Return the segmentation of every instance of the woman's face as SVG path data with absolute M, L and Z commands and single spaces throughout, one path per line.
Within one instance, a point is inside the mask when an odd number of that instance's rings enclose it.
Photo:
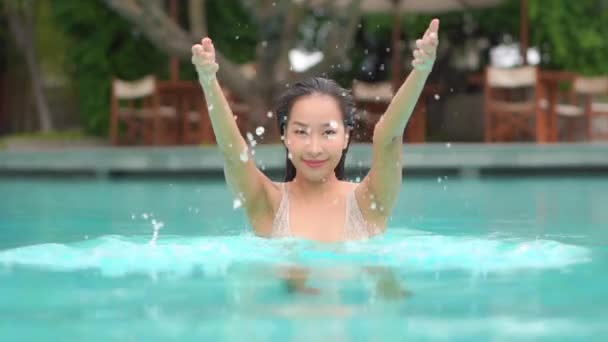
M 331 177 L 342 156 L 343 150 L 347 147 L 349 137 L 344 125 L 341 111 L 336 100 L 329 95 L 313 94 L 299 99 L 293 104 L 285 132 L 284 142 L 288 150 L 290 158 L 296 169 L 298 174 L 311 181 L 321 181 Z

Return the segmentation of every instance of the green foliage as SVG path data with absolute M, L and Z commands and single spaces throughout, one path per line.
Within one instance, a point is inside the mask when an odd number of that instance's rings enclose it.
M 125 79 L 135 79 L 150 73 L 166 74 L 167 64 L 167 58 L 155 48 L 134 29 L 131 24 L 121 18 L 98 1 L 72 1 L 54 0 L 52 6 L 53 16 L 57 25 L 70 41 L 70 46 L 67 56 L 71 75 L 79 94 L 79 102 L 84 121 L 86 132 L 103 135 L 107 132 L 109 120 L 110 83 L 113 76 Z
M 58 47 L 64 50 L 65 59 L 55 58 L 68 64 L 73 82 L 78 90 L 86 131 L 104 135 L 107 131 L 109 115 L 110 80 L 112 76 L 128 79 L 135 79 L 151 72 L 162 78 L 167 78 L 169 58 L 154 47 L 129 23 L 110 10 L 99 1 L 80 1 L 48 0 L 54 22 L 62 33 L 69 39 Z M 608 24 L 608 0 L 530 0 L 530 45 L 537 45 L 551 57 L 543 61 L 545 67 L 577 71 L 587 74 L 608 73 Z M 220 51 L 230 59 L 240 63 L 253 60 L 255 56 L 255 46 L 261 30 L 274 23 L 255 23 L 238 0 L 207 1 L 208 31 Z M 438 16 L 441 20 L 441 37 L 456 46 L 471 37 L 488 37 L 492 43 L 499 43 L 506 34 L 517 40 L 519 36 L 519 0 L 507 0 L 500 6 L 495 8 L 443 14 Z M 409 39 L 419 37 L 434 16 L 405 14 L 402 21 L 404 35 Z M 390 38 L 394 17 L 390 14 L 366 16 L 366 27 L 384 38 Z M 195 75 L 188 61 L 183 61 L 181 71 L 181 79 L 193 79 Z M 46 56 L 55 46 L 43 40 L 40 45 Z M 361 58 L 361 52 L 354 49 L 351 56 L 355 62 Z M 187 19 L 187 10 L 184 5 L 181 17 Z
M 608 22 L 608 0 L 581 0 L 577 1 L 561 0 L 552 0 L 551 6 L 547 6 L 547 2 L 542 0 L 531 0 L 530 6 L 531 28 L 532 33 L 531 40 L 534 44 L 542 46 L 543 50 L 551 56 L 546 65 L 556 69 L 566 69 L 590 75 L 608 74 Z
M 250 15 L 241 5 L 239 0 L 224 0 L 220 1 L 207 1 L 206 5 L 208 29 L 209 36 L 213 38 L 215 47 L 231 60 L 239 64 L 251 61 L 255 59 L 255 49 L 258 38 L 258 29 Z
M 53 17 L 58 28 L 69 38 L 70 46 L 67 56 L 71 75 L 79 94 L 80 107 L 87 132 L 102 135 L 107 133 L 109 116 L 110 83 L 113 76 L 126 79 L 135 79 L 151 73 L 162 79 L 168 78 L 168 57 L 157 49 L 131 24 L 109 9 L 100 1 L 76 1 L 52 0 Z M 209 32 L 219 50 L 229 58 L 237 62 L 251 61 L 254 57 L 256 38 L 256 31 L 247 14 L 236 0 L 208 2 L 207 15 Z M 195 73 L 189 61 L 183 61 L 180 71 L 180 79 L 195 79 Z M 182 18 L 188 14 L 183 13 Z
M 530 45 L 540 47 L 543 54 L 550 57 L 543 59 L 542 66 L 546 68 L 568 70 L 593 75 L 608 73 L 608 6 L 608 0 L 530 0 L 529 11 L 529 37 Z M 423 34 L 432 18 L 437 17 L 441 20 L 441 38 L 449 40 L 451 44 L 460 44 L 469 37 L 486 37 L 494 44 L 500 43 L 506 35 L 511 36 L 514 41 L 518 41 L 520 32 L 520 0 L 506 0 L 498 7 L 460 12 L 454 12 L 437 15 L 404 15 L 402 21 L 404 33 L 408 39 L 413 39 Z M 370 16 L 371 28 L 384 34 L 392 28 L 393 16 L 389 14 Z

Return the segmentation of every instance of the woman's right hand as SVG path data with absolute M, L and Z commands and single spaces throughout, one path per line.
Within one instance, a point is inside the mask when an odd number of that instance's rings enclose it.
M 210 38 L 206 37 L 201 40 L 201 44 L 196 44 L 192 46 L 192 62 L 194 65 L 198 74 L 199 79 L 213 79 L 215 75 L 219 68 L 219 66 L 216 62 L 215 57 L 215 49 L 212 42 Z

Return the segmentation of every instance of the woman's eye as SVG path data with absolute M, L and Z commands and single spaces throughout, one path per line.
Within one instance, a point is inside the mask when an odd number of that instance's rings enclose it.
M 336 131 L 334 130 L 327 130 L 323 133 L 327 135 L 332 135 L 336 134 Z
M 306 134 L 306 131 L 301 129 L 299 129 L 295 131 L 295 134 L 299 135 Z

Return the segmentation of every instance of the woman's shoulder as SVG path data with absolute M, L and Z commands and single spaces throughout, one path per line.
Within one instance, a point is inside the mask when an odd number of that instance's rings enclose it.
M 346 189 L 350 191 L 353 191 L 358 187 L 360 183 L 356 182 L 346 181 L 341 181 L 341 182 Z

